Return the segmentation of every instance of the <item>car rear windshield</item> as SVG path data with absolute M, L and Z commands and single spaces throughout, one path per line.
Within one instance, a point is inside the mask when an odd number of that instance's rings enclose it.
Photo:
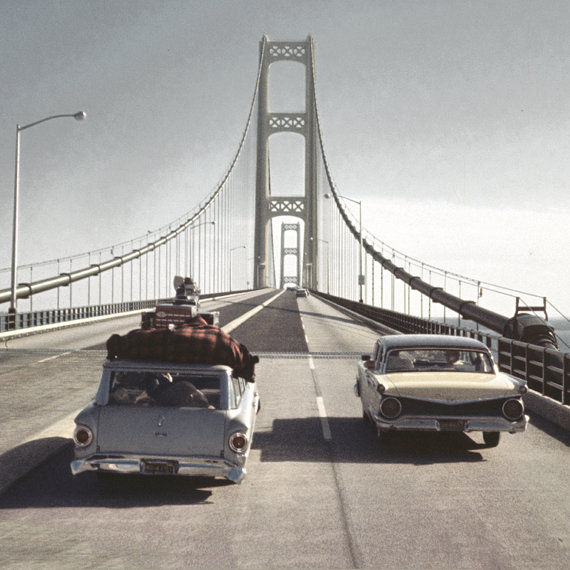
M 194 374 L 190 375 L 181 373 L 159 372 L 113 371 L 111 379 L 109 405 L 162 406 L 207 408 L 212 409 L 220 409 L 220 379 L 218 375 L 210 374 Z
M 387 373 L 396 372 L 446 371 L 465 372 L 494 373 L 493 364 L 489 354 L 482 351 L 449 349 L 431 349 L 412 349 L 392 350 L 387 353 L 385 370 Z

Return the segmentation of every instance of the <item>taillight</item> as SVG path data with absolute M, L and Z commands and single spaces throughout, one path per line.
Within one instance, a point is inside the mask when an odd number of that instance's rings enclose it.
M 88 427 L 84 426 L 76 426 L 73 436 L 74 441 L 76 446 L 81 447 L 85 447 L 89 445 L 93 440 L 93 433 Z
M 503 414 L 506 419 L 513 421 L 520 419 L 524 413 L 524 406 L 522 402 L 518 399 L 509 399 L 503 404 L 502 408 Z
M 238 432 L 234 432 L 229 438 L 229 446 L 234 452 L 239 453 L 243 453 L 247 449 L 248 443 L 248 437 L 244 433 Z
M 402 410 L 402 406 L 399 400 L 393 397 L 388 397 L 381 400 L 379 411 L 384 417 L 388 419 L 393 419 L 399 416 Z

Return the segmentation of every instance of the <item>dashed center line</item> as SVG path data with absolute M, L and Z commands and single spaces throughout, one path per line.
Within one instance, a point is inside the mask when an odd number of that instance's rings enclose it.
M 330 441 L 332 438 L 332 436 L 328 419 L 322 396 L 317 396 L 316 401 L 322 428 L 323 436 L 326 441 Z
M 37 361 L 36 364 L 43 363 L 60 357 L 71 354 L 72 352 L 73 351 L 68 351 L 63 353 L 48 357 Z

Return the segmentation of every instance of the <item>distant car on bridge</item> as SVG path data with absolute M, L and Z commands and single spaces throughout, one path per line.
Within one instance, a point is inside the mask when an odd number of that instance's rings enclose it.
M 185 364 L 123 360 L 106 361 L 95 399 L 83 409 L 75 419 L 76 427 L 74 432 L 75 458 L 70 464 L 73 475 L 93 470 L 100 474 L 130 474 L 223 477 L 237 484 L 246 476 L 245 464 L 250 450 L 259 403 L 259 397 L 255 381 L 247 381 L 232 374 L 232 368 L 223 365 Z
M 372 355 L 363 355 L 358 365 L 355 393 L 361 398 L 364 420 L 375 425 L 379 440 L 388 440 L 395 431 L 482 432 L 484 442 L 490 448 L 499 444 L 501 432 L 521 432 L 526 429 L 528 418 L 524 413 L 522 395 L 528 390 L 524 381 L 498 371 L 491 352 L 485 344 L 470 338 L 441 335 L 387 335 L 378 339 Z
M 307 289 L 303 288 L 297 288 L 296 291 L 296 297 L 308 297 L 309 295 L 309 293 Z
M 199 311 L 200 305 L 199 295 L 200 291 L 193 280 L 189 277 L 184 278 L 180 276 L 175 276 L 173 284 L 176 291 L 176 295 L 171 303 L 162 303 L 156 306 L 154 310 L 150 311 L 143 311 L 141 315 L 141 327 L 147 329 L 151 328 L 174 327 L 184 324 L 185 321 L 199 315 L 209 324 L 219 326 L 219 311 L 207 312 Z

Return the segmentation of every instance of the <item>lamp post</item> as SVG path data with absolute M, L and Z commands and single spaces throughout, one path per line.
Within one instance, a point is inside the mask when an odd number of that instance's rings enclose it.
M 23 126 L 17 123 L 15 164 L 14 193 L 13 223 L 12 248 L 11 285 L 11 297 L 9 313 L 14 314 L 17 312 L 17 296 L 16 292 L 17 284 L 17 262 L 18 228 L 19 183 L 20 140 L 20 132 L 34 126 L 52 119 L 67 117 L 71 117 L 77 120 L 82 120 L 86 118 L 86 113 L 82 111 L 72 114 L 62 114 L 50 116 Z
M 362 202 L 345 196 L 337 195 L 344 199 L 352 202 L 358 204 L 359 208 L 359 223 L 360 227 L 359 232 L 359 245 L 360 249 L 359 260 L 359 273 L 358 277 L 359 293 L 359 302 L 362 303 L 363 301 L 363 287 L 365 282 L 365 278 L 363 274 L 363 243 L 362 220 Z M 332 195 L 327 193 L 323 195 L 327 199 L 331 199 Z
M 232 252 L 238 249 L 244 249 L 247 247 L 244 245 L 240 245 L 242 246 L 237 246 L 229 250 L 229 287 L 230 293 L 232 290 Z

